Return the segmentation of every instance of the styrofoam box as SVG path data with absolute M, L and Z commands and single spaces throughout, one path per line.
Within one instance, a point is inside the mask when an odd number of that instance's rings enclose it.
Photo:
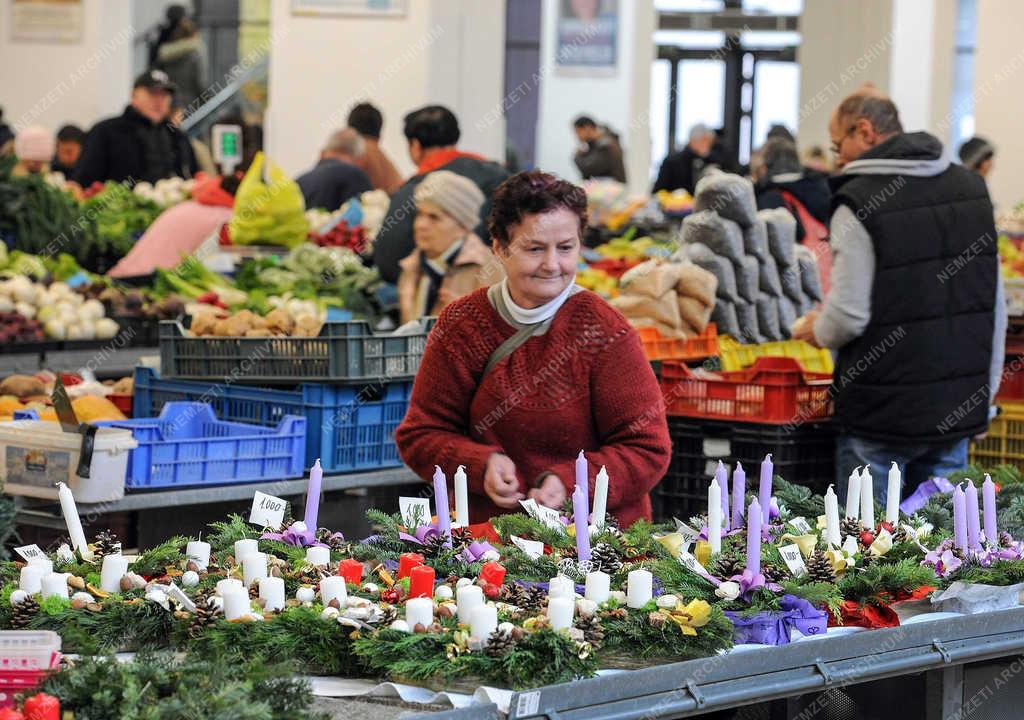
M 0 424 L 0 478 L 6 493 L 54 500 L 58 498 L 57 482 L 65 482 L 71 489 L 78 503 L 99 503 L 113 501 L 123 497 L 129 451 L 138 445 L 129 429 L 99 428 L 95 436 L 94 451 L 88 480 L 76 476 L 82 438 L 79 434 L 63 432 L 59 423 L 46 421 L 19 420 Z

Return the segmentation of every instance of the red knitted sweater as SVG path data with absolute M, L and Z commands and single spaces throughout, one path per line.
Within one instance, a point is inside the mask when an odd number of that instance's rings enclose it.
M 460 463 L 467 467 L 471 523 L 508 511 L 498 508 L 483 491 L 484 470 L 491 453 L 501 452 L 513 459 L 523 494 L 543 471 L 553 470 L 571 493 L 575 486 L 575 458 L 582 448 L 589 459 L 591 499 L 596 472 L 604 465 L 609 474 L 608 511 L 625 526 L 652 514 L 648 493 L 660 480 L 669 464 L 671 447 L 660 390 L 636 332 L 620 313 L 591 291 L 578 292 L 567 300 L 544 335 L 533 337 L 499 363 L 481 383 L 481 374 L 492 352 L 515 331 L 490 304 L 483 288 L 447 306 L 432 332 L 415 382 L 408 412 L 395 437 L 404 462 L 428 482 L 439 464 L 450 478 Z

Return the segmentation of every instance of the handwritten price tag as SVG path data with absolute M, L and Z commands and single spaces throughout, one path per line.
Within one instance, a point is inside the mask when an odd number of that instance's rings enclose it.
M 400 497 L 399 502 L 400 514 L 406 527 L 410 529 L 410 532 L 417 527 L 429 524 L 432 518 L 430 510 L 429 500 L 425 498 L 418 498 Z
M 812 532 L 812 530 L 808 522 L 802 517 L 791 518 L 789 523 L 800 532 L 804 534 L 808 534 Z
M 780 554 L 787 566 L 793 576 L 799 578 L 808 572 L 799 548 L 796 544 L 790 544 L 779 548 Z
M 692 543 L 698 538 L 700 531 L 683 522 L 677 518 L 673 518 L 676 524 L 676 532 L 682 535 L 688 544 Z
M 565 533 L 565 527 L 561 522 L 559 514 L 557 510 L 538 504 L 537 507 L 537 514 L 538 518 L 543 524 L 552 529 L 561 532 Z
M 692 571 L 703 576 L 708 576 L 709 574 L 702 564 L 690 553 L 686 550 L 682 549 L 679 554 L 678 559 L 682 564 Z
M 257 491 L 254 496 L 249 519 L 250 523 L 263 527 L 268 527 L 276 530 L 281 526 L 287 504 L 283 499 Z
M 15 548 L 15 552 L 28 562 L 35 560 L 47 559 L 45 554 L 37 545 L 33 544 L 31 545 Z
M 527 540 L 511 534 L 510 538 L 513 544 L 524 552 L 531 559 L 536 559 L 540 557 L 544 554 L 544 543 L 537 541 Z

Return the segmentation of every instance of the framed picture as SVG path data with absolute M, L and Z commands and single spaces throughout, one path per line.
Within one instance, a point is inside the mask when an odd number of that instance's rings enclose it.
M 402 17 L 408 14 L 408 0 L 292 0 L 292 14 L 297 15 L 324 16 L 381 16 Z
M 577 74 L 603 75 L 614 74 L 617 66 L 617 48 L 619 21 L 619 0 L 558 0 L 559 13 L 556 28 L 556 68 L 562 71 L 568 70 L 568 74 Z
M 69 43 L 81 42 L 84 24 L 82 0 L 14 0 L 10 5 L 10 17 L 11 39 L 15 41 Z

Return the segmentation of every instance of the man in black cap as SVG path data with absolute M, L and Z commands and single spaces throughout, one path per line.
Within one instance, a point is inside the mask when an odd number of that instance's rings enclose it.
M 189 178 L 197 171 L 197 164 L 187 136 L 168 121 L 175 87 L 162 70 L 150 70 L 138 77 L 135 82 L 130 104 L 121 115 L 105 119 L 94 125 L 87 135 L 80 159 L 74 171 L 73 180 L 85 189 L 94 182 L 127 181 L 133 184 L 141 181 L 154 182 L 163 178 L 174 176 Z
M 992 169 L 994 160 L 995 148 L 985 139 L 979 136 L 975 136 L 963 143 L 959 150 L 959 156 L 963 166 L 986 178 Z

